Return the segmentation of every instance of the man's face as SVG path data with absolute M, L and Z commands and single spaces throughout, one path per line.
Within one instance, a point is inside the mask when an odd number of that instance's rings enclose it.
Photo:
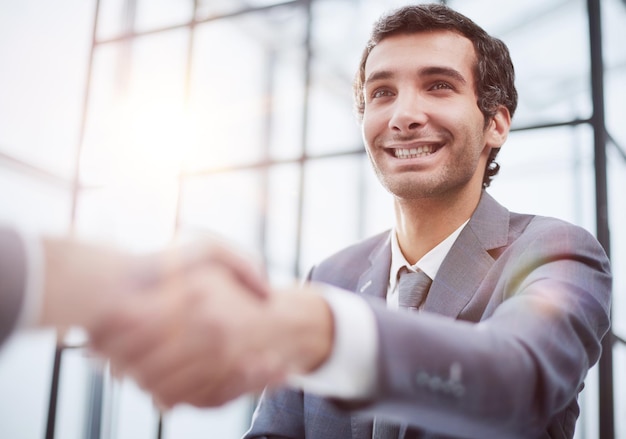
M 399 199 L 414 199 L 426 197 L 441 197 L 465 193 L 468 187 L 480 188 L 490 148 L 500 146 L 491 133 L 494 125 L 491 121 L 486 130 L 484 117 L 477 105 L 474 83 L 473 67 L 477 60 L 471 41 L 453 32 L 437 31 L 387 37 L 372 49 L 365 66 L 363 136 L 367 150 L 376 173 L 384 186 Z

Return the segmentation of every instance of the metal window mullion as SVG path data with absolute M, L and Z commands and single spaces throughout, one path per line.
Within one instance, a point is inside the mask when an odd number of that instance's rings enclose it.
M 608 201 L 607 178 L 606 146 L 607 140 L 604 101 L 604 77 L 601 14 L 601 0 L 587 0 L 589 27 L 591 79 L 591 88 L 593 111 L 591 121 L 594 133 L 594 156 L 596 200 L 596 223 L 597 237 L 610 259 L 610 235 L 608 219 Z M 610 328 L 609 332 L 602 342 L 602 355 L 599 361 L 599 439 L 614 439 L 615 432 L 614 421 L 613 354 L 613 338 Z

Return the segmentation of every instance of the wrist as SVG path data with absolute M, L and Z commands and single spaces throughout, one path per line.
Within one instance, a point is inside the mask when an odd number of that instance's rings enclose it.
M 281 324 L 277 325 L 279 333 L 278 337 L 284 341 L 279 344 L 283 347 L 285 362 L 290 373 L 305 374 L 312 372 L 322 365 L 331 355 L 334 338 L 334 324 L 332 312 L 325 299 L 311 288 L 287 292 L 280 292 L 274 295 L 273 312 L 269 315 Z
M 77 242 L 71 240 L 43 239 L 44 255 L 44 298 L 40 324 L 60 327 L 67 326 L 91 326 L 96 324 L 108 314 L 117 301 L 115 295 L 128 288 L 129 280 L 128 267 L 132 267 L 133 258 L 127 254 L 110 249 Z

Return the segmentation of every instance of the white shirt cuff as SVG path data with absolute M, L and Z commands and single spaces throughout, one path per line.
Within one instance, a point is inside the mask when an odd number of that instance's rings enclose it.
M 325 286 L 321 293 L 330 306 L 334 319 L 334 345 L 330 356 L 326 362 L 310 374 L 305 375 L 291 376 L 288 381 L 290 385 L 321 396 L 348 399 L 365 399 L 373 394 L 375 386 L 375 378 L 377 374 L 378 335 L 374 314 L 365 300 L 353 293 L 331 286 Z
M 44 252 L 42 243 L 39 237 L 24 231 L 18 231 L 24 245 L 26 270 L 25 288 L 22 307 L 19 314 L 16 327 L 19 329 L 32 328 L 38 323 L 41 314 L 43 303 L 44 277 Z

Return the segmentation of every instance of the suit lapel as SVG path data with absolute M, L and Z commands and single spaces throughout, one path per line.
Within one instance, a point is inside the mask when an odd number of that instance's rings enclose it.
M 424 310 L 456 318 L 472 298 L 494 261 L 488 251 L 506 245 L 508 236 L 509 224 L 509 212 L 488 194 L 483 192 L 480 202 L 466 227 L 462 231 L 443 262 L 434 280 L 424 305 Z
M 506 245 L 508 237 L 509 223 L 509 212 L 484 191 L 481 199 L 471 219 L 459 236 L 444 260 L 432 285 L 424 306 L 425 310 L 452 317 L 457 317 L 473 296 L 494 261 L 488 251 Z M 391 258 L 390 235 L 371 252 L 369 257 L 370 267 L 360 276 L 355 293 L 385 298 L 388 287 Z M 351 415 L 352 439 L 371 439 L 372 421 L 357 415 Z
M 382 298 L 386 297 L 389 281 L 389 274 L 391 263 L 390 233 L 386 239 L 381 241 L 381 243 L 373 250 L 369 256 L 370 266 L 360 277 L 355 291 L 359 294 L 363 294 Z
M 388 287 L 391 258 L 390 234 L 388 234 L 387 239 L 381 240 L 380 244 L 370 253 L 369 258 L 370 266 L 360 277 L 356 289 L 356 293 L 385 299 Z M 351 414 L 352 439 L 371 439 L 373 421 L 360 415 Z

